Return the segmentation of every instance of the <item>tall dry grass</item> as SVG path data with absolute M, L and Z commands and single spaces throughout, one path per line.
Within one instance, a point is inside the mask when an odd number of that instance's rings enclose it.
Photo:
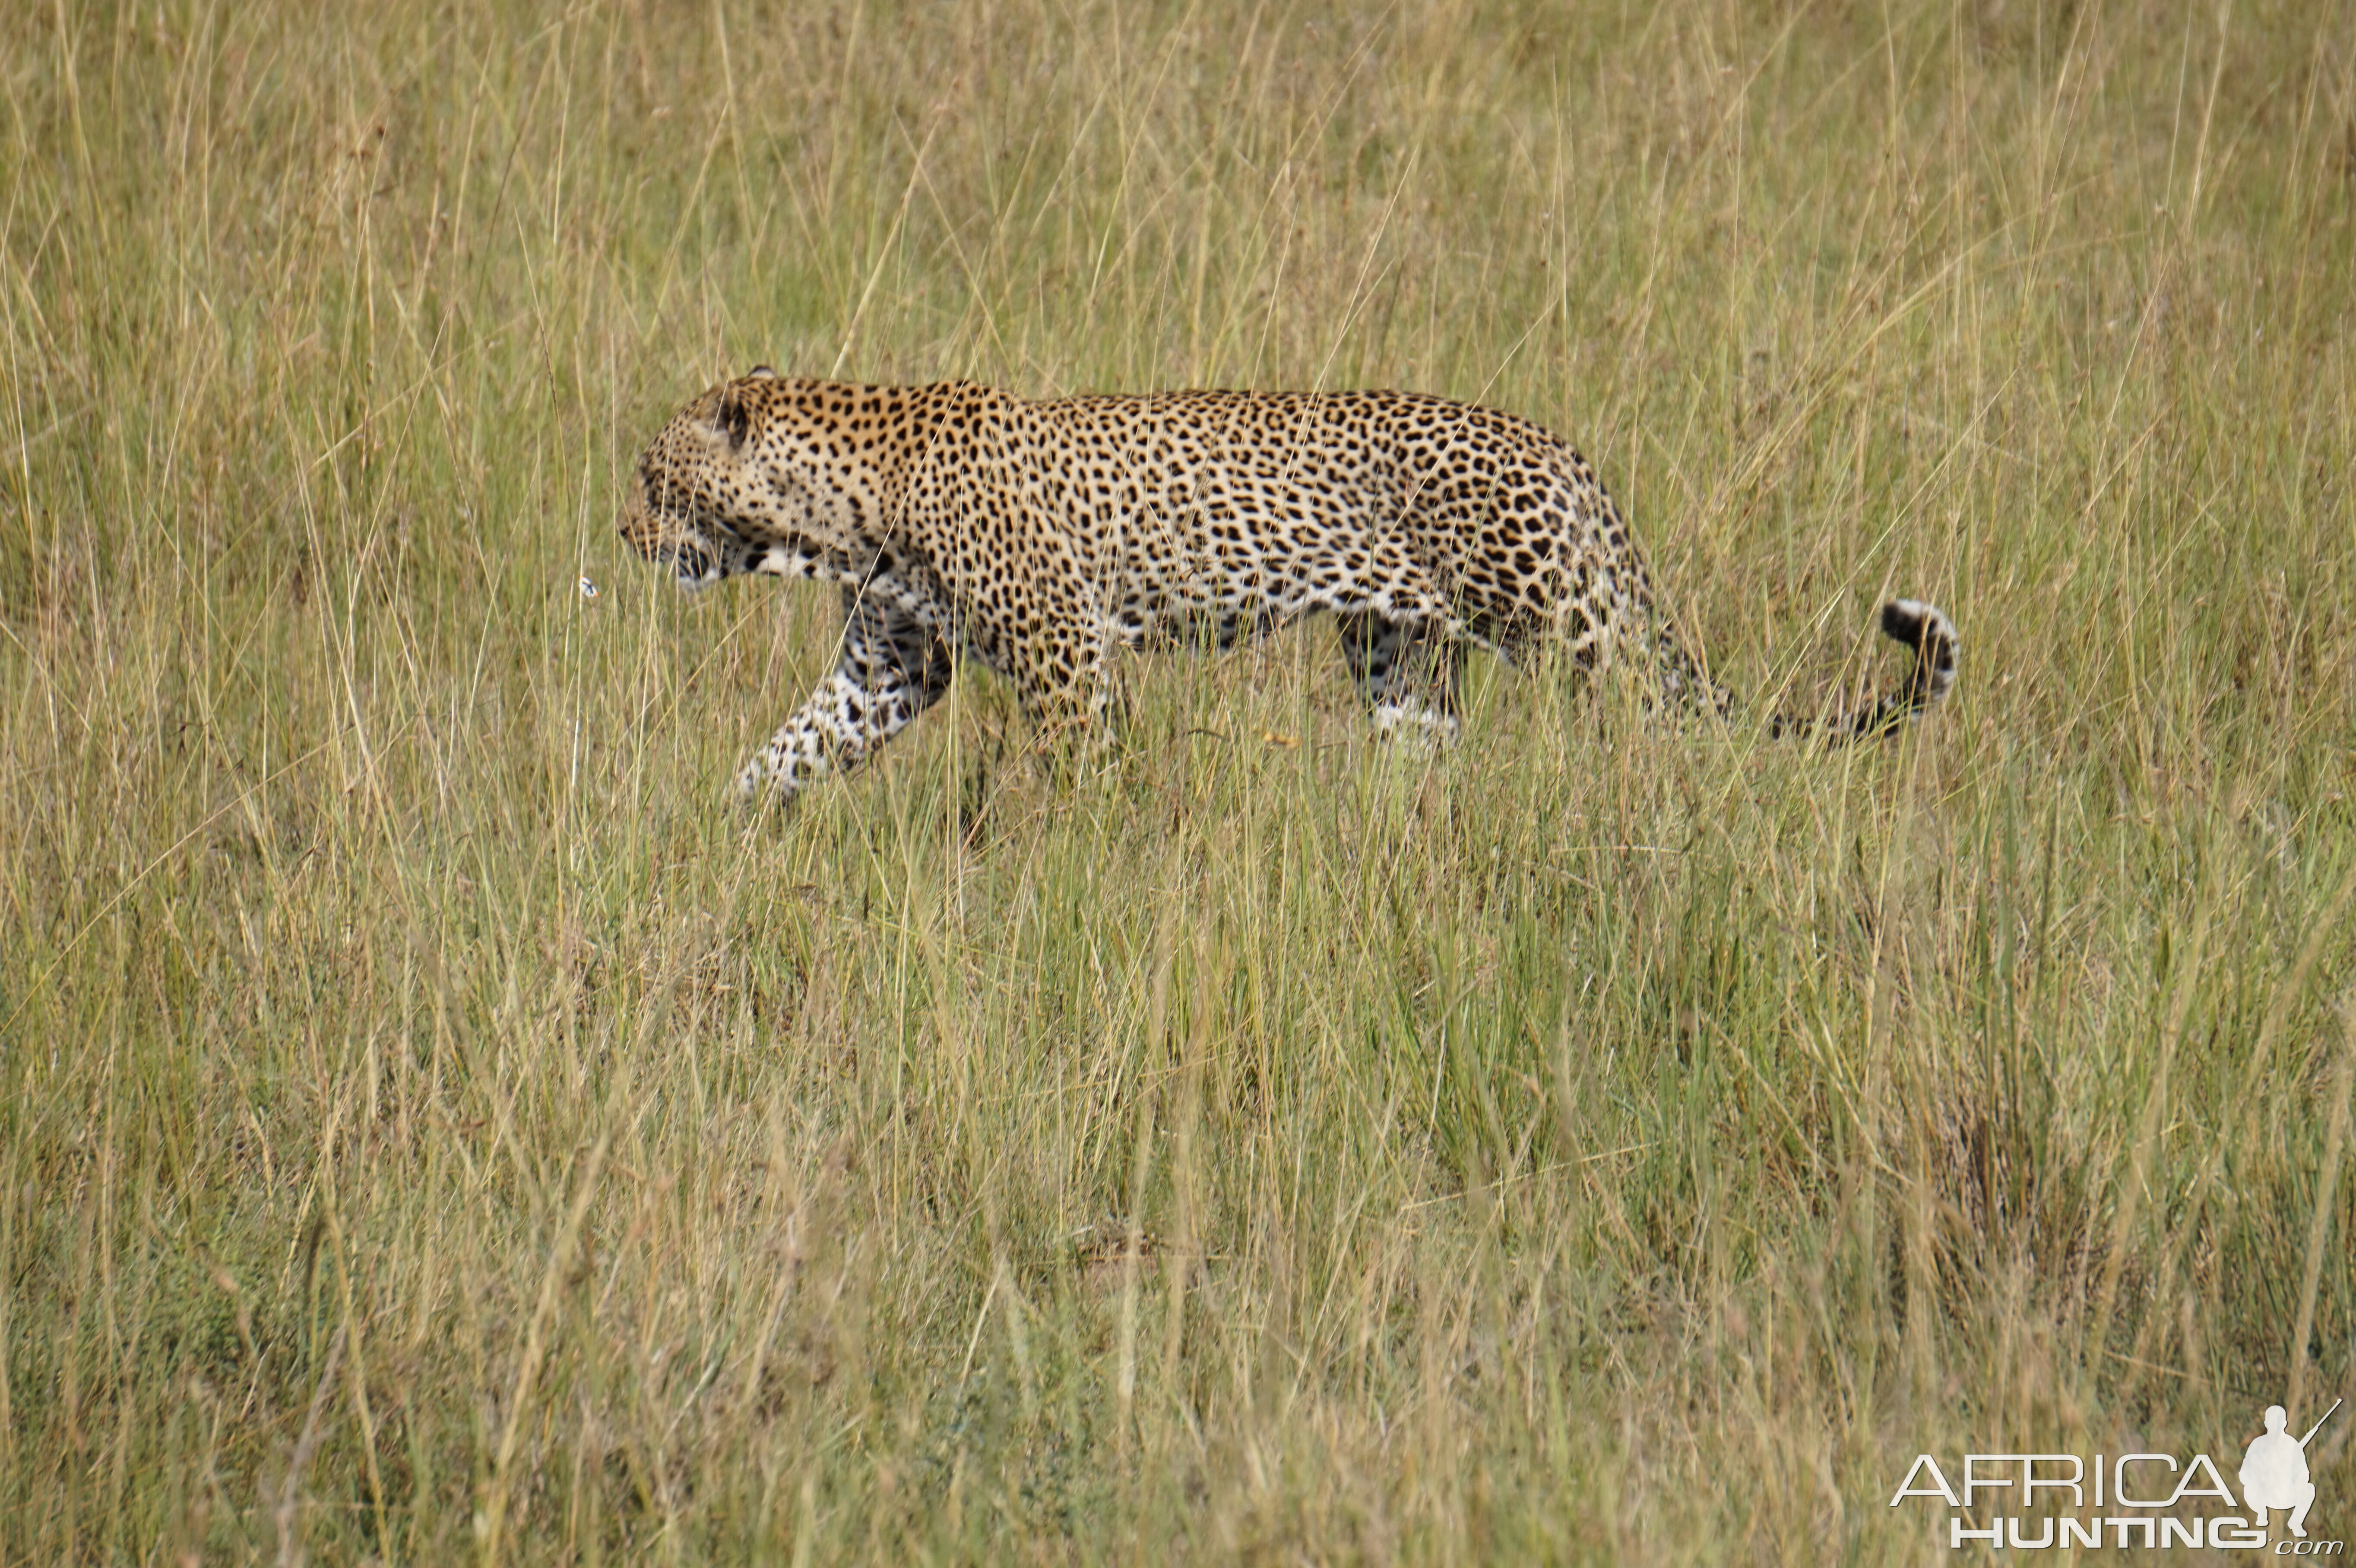
M 2354 887 L 2356 39 L 2308 6 L 1954 5 L 1105 5 L 306 6 L 55 3 L 0 15 L 0 1554 L 10 1562 L 1091 1559 L 1911 1561 L 1946 1551 L 1926 1512 L 1884 1506 L 1917 1451 L 2238 1451 L 2267 1402 L 2308 1418 L 2351 1384 L 2350 900 Z M 1483 668 L 1468 744 L 1438 761 L 1368 744 L 1323 626 L 1224 658 L 1146 660 L 1123 748 L 1067 777 L 1033 765 L 1009 694 L 979 671 L 874 766 L 774 820 L 725 810 L 722 782 L 828 661 L 832 594 L 745 588 L 682 602 L 613 539 L 617 477 L 676 403 L 751 362 L 880 381 L 973 377 L 1025 390 L 1394 384 L 1501 404 L 1569 434 L 1602 469 L 1714 666 L 1767 707 L 1888 672 L 1863 632 L 1879 595 L 1922 592 L 1965 628 L 1959 699 L 1896 744 L 1825 754 Z M 2321 1534 L 2354 1508 L 2342 1422 L 2316 1445 Z

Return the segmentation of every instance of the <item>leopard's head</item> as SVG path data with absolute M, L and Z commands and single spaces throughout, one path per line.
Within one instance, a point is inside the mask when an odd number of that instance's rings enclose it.
M 747 571 L 800 575 L 816 560 L 857 556 L 873 520 L 877 498 L 842 432 L 832 387 L 783 379 L 763 367 L 704 392 L 672 419 L 644 452 L 625 498 L 618 531 L 647 560 L 669 566 L 680 588 L 693 591 Z

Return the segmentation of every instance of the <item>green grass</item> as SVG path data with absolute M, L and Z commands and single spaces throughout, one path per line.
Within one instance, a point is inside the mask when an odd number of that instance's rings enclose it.
M 2356 886 L 2356 39 L 2309 7 L 1586 5 L 926 5 L 374 7 L 56 3 L 0 17 L 0 1560 L 19 1561 L 1252 1560 L 1905 1562 L 1948 1556 L 1935 1511 L 1884 1506 L 1916 1452 L 2208 1450 L 2228 1474 L 2268 1402 L 2304 1425 L 2356 1377 L 2351 889 Z M 1324 625 L 1225 657 L 1142 660 L 1123 745 L 1059 774 L 1036 763 L 1007 688 L 979 670 L 873 767 L 766 819 L 723 807 L 724 781 L 827 663 L 833 593 L 745 585 L 683 601 L 614 539 L 618 480 L 688 395 L 752 364 L 881 381 L 972 377 L 1021 390 L 1399 385 L 1499 404 L 1562 431 L 1599 464 L 1713 667 L 1765 707 L 1895 671 L 1866 630 L 1885 593 L 1935 599 L 1966 639 L 1956 700 L 1894 744 L 1823 753 L 1482 667 L 1467 744 L 1437 760 L 1368 742 Z M 2321 1537 L 2356 1524 L 2345 1411 L 2314 1447 Z

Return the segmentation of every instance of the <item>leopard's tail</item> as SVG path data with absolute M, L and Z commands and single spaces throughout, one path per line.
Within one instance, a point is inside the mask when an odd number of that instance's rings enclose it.
M 1884 603 L 1879 618 L 1882 634 L 1913 650 L 1912 667 L 1900 686 L 1858 708 L 1818 718 L 1773 713 L 1766 721 L 1770 735 L 1822 736 L 1828 743 L 1841 744 L 1886 735 L 1940 703 L 1956 677 L 1958 638 L 1953 624 L 1940 609 L 1922 601 L 1901 599 Z M 1731 718 L 1738 705 L 1734 694 L 1708 677 L 1668 625 L 1658 627 L 1656 653 L 1665 698 L 1671 707 L 1710 709 L 1722 718 Z
M 1912 649 L 1914 655 L 1907 675 L 1898 687 L 1856 709 L 1818 719 L 1773 715 L 1769 723 L 1770 734 L 1821 735 L 1831 744 L 1883 737 L 1943 701 L 1956 677 L 1959 638 L 1952 621 L 1937 607 L 1911 598 L 1888 601 L 1881 608 L 1880 629 L 1886 636 Z

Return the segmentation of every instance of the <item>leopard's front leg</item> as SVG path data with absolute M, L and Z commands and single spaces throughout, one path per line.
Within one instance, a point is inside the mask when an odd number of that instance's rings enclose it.
M 872 592 L 846 588 L 843 651 L 836 669 L 736 776 L 737 793 L 747 800 L 768 793 L 783 803 L 832 771 L 853 769 L 946 693 L 953 672 L 949 650 L 936 630 Z

